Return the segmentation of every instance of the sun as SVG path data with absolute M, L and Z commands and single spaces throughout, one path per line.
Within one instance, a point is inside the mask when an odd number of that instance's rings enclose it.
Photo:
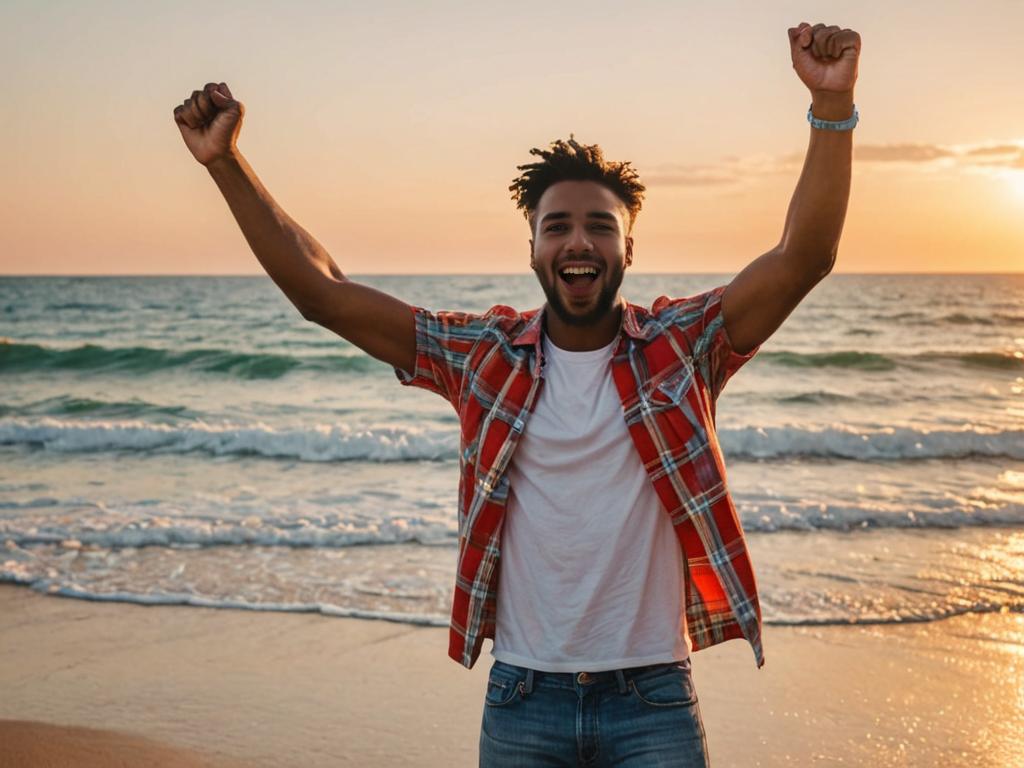
M 1010 189 L 1016 196 L 1019 200 L 1024 201 L 1024 169 L 1020 170 L 1005 170 L 1004 177 L 1006 182 Z

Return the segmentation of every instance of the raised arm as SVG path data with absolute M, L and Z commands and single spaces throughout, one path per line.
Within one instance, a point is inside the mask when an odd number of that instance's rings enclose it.
M 394 297 L 348 279 L 321 245 L 277 204 L 237 147 L 237 138 L 244 115 L 244 105 L 233 98 L 226 84 L 209 83 L 174 110 L 174 119 L 188 148 L 199 163 L 205 166 L 225 198 L 254 254 L 265 270 L 305 319 L 327 327 L 376 358 L 409 371 L 415 367 L 415 328 L 411 307 Z
M 762 343 L 776 331 L 811 289 L 831 271 L 836 256 L 850 194 L 852 157 L 852 130 L 827 130 L 811 127 L 809 144 L 802 172 L 788 210 L 784 231 L 779 244 L 749 264 L 728 285 L 722 296 L 723 323 L 734 349 L 742 354 Z M 838 122 L 853 116 L 853 95 L 860 49 L 860 36 L 854 31 L 833 26 L 802 24 L 788 31 L 794 70 L 811 91 L 813 117 Z

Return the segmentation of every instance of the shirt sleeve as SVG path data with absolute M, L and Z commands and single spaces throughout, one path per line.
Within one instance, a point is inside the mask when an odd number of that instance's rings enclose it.
M 696 371 L 702 380 L 713 401 L 718 398 L 731 376 L 760 350 L 760 344 L 744 355 L 736 352 L 727 333 L 721 309 L 722 296 L 727 286 L 722 285 L 697 295 L 676 299 L 661 297 L 654 304 L 655 312 L 665 318 L 663 322 L 681 335 L 690 349 Z
M 694 360 L 696 369 L 704 380 L 713 400 L 717 400 L 730 377 L 760 350 L 760 343 L 745 354 L 738 353 L 733 347 L 727 332 L 722 311 L 722 297 L 727 285 L 721 285 L 704 293 L 705 301 L 703 305 L 700 329 L 694 344 Z
M 418 306 L 411 306 L 415 324 L 415 370 L 410 372 L 396 366 L 393 370 L 402 385 L 419 387 L 439 394 L 458 408 L 460 402 L 468 355 L 486 327 L 486 321 L 483 315 L 462 312 L 444 311 L 433 312 Z

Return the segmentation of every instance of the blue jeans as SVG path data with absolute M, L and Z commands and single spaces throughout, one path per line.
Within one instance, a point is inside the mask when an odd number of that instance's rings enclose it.
M 592 673 L 555 673 L 534 670 L 494 660 L 489 673 L 479 741 L 480 768 L 531 768 L 535 766 L 583 766 L 587 768 L 672 766 L 682 768 L 708 766 L 707 743 L 691 672 L 690 658 L 679 662 Z

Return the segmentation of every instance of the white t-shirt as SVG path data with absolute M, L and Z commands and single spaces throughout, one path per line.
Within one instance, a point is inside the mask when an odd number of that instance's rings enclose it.
M 543 336 L 546 365 L 539 398 L 509 465 L 510 494 L 501 529 L 496 629 L 491 654 L 500 661 L 539 670 L 557 672 L 598 671 L 682 660 L 690 656 L 684 609 L 684 564 L 680 543 L 626 429 L 621 401 L 611 376 L 610 360 L 618 339 L 600 350 L 573 352 L 560 349 Z

